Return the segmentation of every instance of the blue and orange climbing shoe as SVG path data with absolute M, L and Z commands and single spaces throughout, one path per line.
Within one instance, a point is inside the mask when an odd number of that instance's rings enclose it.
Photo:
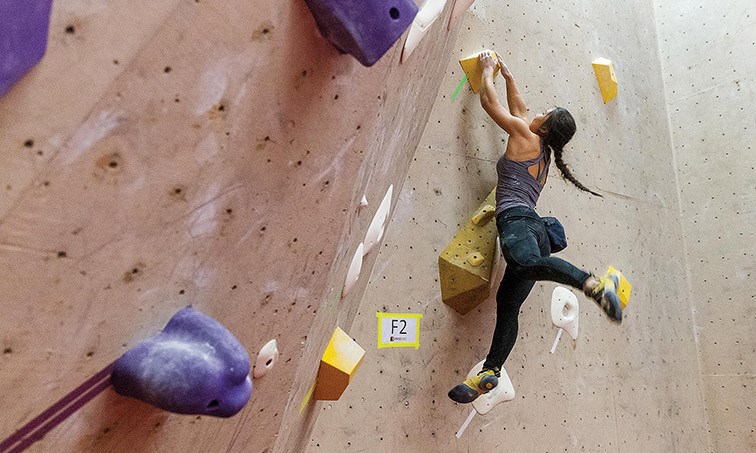
M 480 372 L 474 376 L 465 380 L 464 382 L 456 386 L 448 392 L 449 398 L 458 403 L 471 403 L 479 396 L 493 390 L 498 384 L 498 377 L 500 376 L 498 368 L 494 369 L 489 369 L 485 368 Z
M 619 274 L 615 272 L 607 272 L 604 276 L 598 277 L 594 277 L 600 282 L 585 295 L 595 300 L 612 321 L 618 324 L 622 323 L 622 311 L 619 297 L 617 293 L 619 285 Z

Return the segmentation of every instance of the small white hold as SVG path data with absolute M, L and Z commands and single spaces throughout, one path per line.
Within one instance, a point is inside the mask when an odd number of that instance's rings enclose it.
M 551 316 L 553 324 L 558 327 L 567 331 L 572 338 L 576 339 L 578 335 L 579 313 L 579 305 L 578 300 L 574 293 L 565 287 L 557 286 L 554 290 L 552 295 L 551 312 Z
M 359 278 L 361 270 L 362 263 L 362 259 L 364 255 L 364 247 L 363 243 L 360 243 L 354 255 L 347 274 L 344 286 L 342 293 L 342 298 L 346 296 L 351 290 L 356 283 Z
M 279 352 L 277 348 L 277 342 L 274 338 L 263 346 L 257 356 L 253 369 L 253 379 L 261 378 L 271 370 L 279 358 Z
M 363 208 L 367 207 L 368 205 L 368 201 L 365 195 L 363 195 L 363 196 L 360 203 L 360 207 Z
M 372 250 L 374 246 L 378 244 L 382 237 L 387 224 L 391 205 L 393 190 L 393 185 L 390 185 L 368 229 L 364 242 L 364 253 L 367 254 Z
M 491 411 L 495 406 L 503 402 L 509 401 L 515 399 L 515 392 L 511 381 L 505 369 L 501 368 L 498 380 L 498 385 L 492 390 L 487 393 L 480 396 L 472 403 L 473 407 L 478 414 L 484 415 Z M 482 369 L 485 360 L 482 360 L 470 370 L 466 378 L 470 378 L 478 374 Z

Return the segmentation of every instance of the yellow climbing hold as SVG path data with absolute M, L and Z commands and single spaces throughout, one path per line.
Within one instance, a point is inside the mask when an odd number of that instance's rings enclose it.
M 632 285 L 628 281 L 621 272 L 609 265 L 607 273 L 612 273 L 616 272 L 619 276 L 619 284 L 617 289 L 617 293 L 620 300 L 621 308 L 623 310 L 625 309 L 629 302 L 630 297 L 632 289 Z
M 611 60 L 604 58 L 598 58 L 592 62 L 592 64 L 602 96 L 603 102 L 607 103 L 617 96 L 618 88 L 618 83 L 613 68 Z
M 480 86 L 480 82 L 482 74 L 482 69 L 479 60 L 479 56 L 482 51 L 459 60 L 461 66 L 474 93 L 478 93 Z M 494 70 L 494 79 L 499 71 L 499 66 L 497 65 Z M 494 53 L 494 58 L 498 59 L 498 56 Z
M 472 217 L 472 221 L 474 225 L 478 226 L 487 222 L 494 217 L 495 213 L 495 206 L 488 204 L 483 204 L 479 209 Z
M 494 218 L 495 188 L 484 201 L 473 217 L 460 230 L 439 256 L 439 277 L 443 302 L 462 314 L 468 312 L 487 298 L 490 292 L 490 286 L 496 249 L 496 242 L 497 232 L 495 222 L 489 221 Z
M 315 386 L 314 396 L 315 400 L 338 400 L 346 388 L 359 367 L 365 355 L 365 350 L 340 328 L 336 327 L 322 357 Z

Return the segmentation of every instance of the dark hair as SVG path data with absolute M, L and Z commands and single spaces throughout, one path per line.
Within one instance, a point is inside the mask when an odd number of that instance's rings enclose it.
M 568 110 L 561 107 L 555 107 L 549 114 L 544 123 L 546 130 L 546 134 L 542 140 L 549 150 L 553 151 L 555 163 L 564 177 L 580 189 L 602 198 L 602 195 L 591 190 L 585 186 L 573 175 L 563 160 L 563 148 L 570 140 L 576 132 L 576 124 L 573 117 Z

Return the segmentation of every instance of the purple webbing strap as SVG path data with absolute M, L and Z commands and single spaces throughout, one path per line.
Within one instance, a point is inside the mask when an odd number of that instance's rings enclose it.
M 63 397 L 50 407 L 0 443 L 0 453 L 14 453 L 22 451 L 35 442 L 41 439 L 51 430 L 104 390 L 110 386 L 110 375 L 114 366 L 113 362 L 78 387 Z

